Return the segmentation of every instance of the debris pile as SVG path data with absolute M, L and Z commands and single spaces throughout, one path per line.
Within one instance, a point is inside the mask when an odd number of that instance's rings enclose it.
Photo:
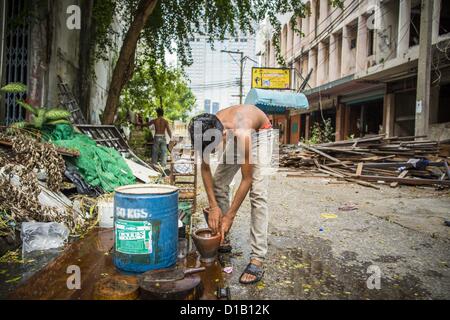
M 81 206 L 75 207 L 73 202 L 61 192 L 64 184 L 65 161 L 60 153 L 60 149 L 49 143 L 43 143 L 31 135 L 23 133 L 18 129 L 8 133 L 0 132 L 0 139 L 3 143 L 0 154 L 0 236 L 10 235 L 14 236 L 16 229 L 20 229 L 20 223 L 25 221 L 58 222 L 64 223 L 73 233 L 78 233 L 89 226 L 95 218 L 93 214 L 89 217 Z
M 422 137 L 395 137 L 387 138 L 383 135 L 362 138 L 315 145 L 308 145 L 301 143 L 297 146 L 288 145 L 281 148 L 280 166 L 285 167 L 312 169 L 316 172 L 377 189 L 379 188 L 374 182 L 390 183 L 391 187 L 395 187 L 400 184 L 409 185 L 427 185 L 443 187 L 450 187 L 450 171 L 449 167 L 450 141 L 415 140 Z

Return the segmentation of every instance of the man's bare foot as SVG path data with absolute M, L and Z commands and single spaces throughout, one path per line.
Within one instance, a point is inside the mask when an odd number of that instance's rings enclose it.
M 245 284 L 248 283 L 253 283 L 256 279 L 257 281 L 258 276 L 253 274 L 248 273 L 244 271 L 245 272 L 241 275 L 240 282 Z M 251 264 L 257 267 L 262 270 L 263 263 L 260 261 L 256 259 L 251 259 L 250 264 Z M 261 276 L 262 278 L 262 275 Z

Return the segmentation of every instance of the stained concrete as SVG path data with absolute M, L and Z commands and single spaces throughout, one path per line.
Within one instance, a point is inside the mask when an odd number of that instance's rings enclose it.
M 245 200 L 237 216 L 230 234 L 234 253 L 221 256 L 223 266 L 233 266 L 233 273 L 226 276 L 226 283 L 230 286 L 233 299 L 450 299 L 450 228 L 444 225 L 444 219 L 450 219 L 450 195 L 448 191 L 436 191 L 431 188 L 421 188 L 401 186 L 395 189 L 382 185 L 380 191 L 345 182 L 341 183 L 332 178 L 295 178 L 279 173 L 270 177 L 269 200 L 270 217 L 269 228 L 269 251 L 266 263 L 264 280 L 257 285 L 244 286 L 238 283 L 239 276 L 247 264 L 250 251 L 249 240 L 250 206 L 249 199 Z M 367 283 L 374 285 L 372 268 L 381 271 L 380 289 L 369 289 Z M 199 212 L 195 217 L 195 224 L 199 226 L 205 224 Z M 350 204 L 358 209 L 350 211 L 340 211 L 340 207 Z M 200 190 L 200 207 L 206 203 L 204 191 Z M 323 213 L 336 214 L 337 218 L 325 219 Z

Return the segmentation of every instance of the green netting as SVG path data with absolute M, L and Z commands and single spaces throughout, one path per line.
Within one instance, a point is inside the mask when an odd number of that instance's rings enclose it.
M 80 156 L 69 160 L 79 169 L 80 173 L 88 184 L 94 187 L 100 186 L 106 192 L 112 192 L 117 187 L 135 183 L 135 178 L 130 169 L 120 154 L 115 149 L 97 145 L 95 141 L 86 135 L 75 132 L 71 125 L 61 124 L 45 129 L 46 139 L 58 146 L 79 151 Z

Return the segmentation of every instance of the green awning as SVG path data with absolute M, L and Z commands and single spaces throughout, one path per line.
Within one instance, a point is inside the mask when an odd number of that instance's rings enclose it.
M 296 93 L 288 91 L 278 91 L 263 89 L 251 89 L 246 98 L 245 104 L 251 104 L 256 106 L 266 113 L 269 114 L 284 114 L 287 109 L 304 109 L 308 108 L 309 104 L 307 99 L 305 95 L 301 93 Z

